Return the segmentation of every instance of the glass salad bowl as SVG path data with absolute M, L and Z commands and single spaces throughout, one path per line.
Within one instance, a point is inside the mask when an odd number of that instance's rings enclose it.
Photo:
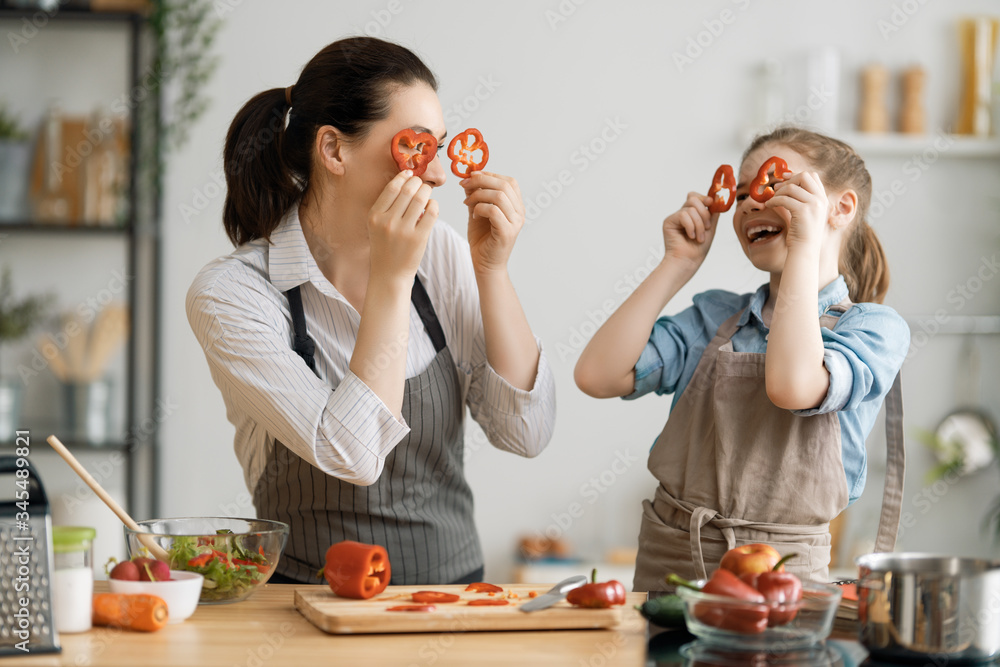
M 170 569 L 195 572 L 205 577 L 198 603 L 207 604 L 238 602 L 248 597 L 256 587 L 265 583 L 274 571 L 287 540 L 289 528 L 285 523 L 269 520 L 223 517 L 194 517 L 150 520 L 137 522 L 140 531 L 124 528 L 129 557 L 148 556 L 153 543 L 168 553 Z
M 787 604 L 750 602 L 730 597 L 708 594 L 682 587 L 677 588 L 677 595 L 683 600 L 685 620 L 688 630 L 706 644 L 729 650 L 753 650 L 777 653 L 807 648 L 825 639 L 830 633 L 842 593 L 838 586 L 810 581 L 802 581 L 803 597 L 798 602 Z M 768 626 L 762 631 L 753 629 L 753 620 L 763 617 L 768 618 Z M 700 588 L 707 582 L 702 580 L 693 583 Z

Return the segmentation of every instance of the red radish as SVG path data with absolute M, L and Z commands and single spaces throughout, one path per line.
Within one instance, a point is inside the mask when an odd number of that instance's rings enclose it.
M 111 579 L 120 580 L 136 581 L 139 580 L 139 569 L 133 561 L 124 561 L 116 564 L 109 574 Z
M 167 563 L 150 558 L 137 557 L 131 561 L 137 565 L 139 581 L 163 581 L 170 580 L 170 574 L 169 567 Z

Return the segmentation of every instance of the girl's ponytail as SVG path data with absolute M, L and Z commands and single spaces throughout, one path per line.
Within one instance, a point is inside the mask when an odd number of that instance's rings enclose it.
M 269 238 L 285 213 L 301 197 L 301 192 L 282 154 L 285 115 L 289 108 L 284 88 L 276 88 L 257 94 L 242 107 L 231 124 L 224 147 L 224 170 L 227 186 L 227 192 L 223 213 L 223 224 L 228 237 L 237 246 L 257 238 Z
M 325 125 L 336 128 L 345 141 L 361 140 L 374 122 L 386 118 L 391 110 L 391 95 L 397 87 L 423 83 L 436 90 L 437 82 L 432 72 L 416 55 L 404 47 L 372 37 L 351 37 L 329 44 L 309 61 L 293 86 L 268 90 L 253 97 L 238 112 L 229 129 L 224 150 L 224 169 L 227 185 L 227 194 L 223 214 L 224 229 L 235 246 L 261 238 L 268 239 L 289 209 L 298 202 L 310 185 L 313 145 L 317 131 Z
M 849 290 L 849 296 L 853 302 L 869 302 L 882 303 L 888 290 L 890 277 L 887 260 L 882 246 L 872 227 L 862 219 L 855 223 L 841 253 L 840 270 L 844 277 Z

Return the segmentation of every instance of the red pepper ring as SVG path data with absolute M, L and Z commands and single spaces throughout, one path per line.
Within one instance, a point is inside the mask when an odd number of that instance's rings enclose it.
M 725 163 L 719 167 L 715 173 L 708 195 L 713 201 L 708 208 L 710 212 L 715 213 L 727 212 L 732 206 L 735 201 L 736 183 L 733 167 Z M 727 200 L 720 196 L 722 190 L 728 190 L 729 194 Z
M 788 178 L 792 174 L 783 158 L 773 156 L 763 163 L 749 187 L 749 194 L 751 198 L 760 203 L 764 203 L 774 196 L 773 186 L 768 183 L 775 184 Z M 773 182 L 769 177 L 769 172 L 773 169 Z
M 489 158 L 489 149 L 480 131 L 475 128 L 469 128 L 455 136 L 449 144 L 447 155 L 452 161 L 452 173 L 461 178 L 465 178 L 473 171 L 483 170 L 487 163 Z M 475 152 L 482 152 L 479 160 L 475 159 Z M 465 167 L 464 174 L 460 169 L 461 165 Z
M 420 603 L 453 603 L 461 600 L 459 595 L 433 591 L 419 591 L 411 595 L 413 602 Z
M 326 553 L 326 561 L 323 573 L 333 592 L 338 596 L 357 599 L 367 599 L 384 591 L 391 577 L 391 568 L 385 547 L 352 541 L 342 541 L 331 546 Z
M 386 611 L 413 612 L 432 612 L 436 610 L 435 606 L 431 604 L 411 604 L 409 605 L 398 605 L 386 608 Z
M 414 176 L 422 175 L 436 155 L 437 151 L 437 139 L 432 135 L 425 132 L 418 133 L 408 128 L 399 132 L 393 137 L 391 145 L 392 156 L 400 171 L 411 169 Z
M 503 588 L 486 582 L 475 582 L 470 584 L 463 590 L 467 591 L 478 592 L 503 592 Z

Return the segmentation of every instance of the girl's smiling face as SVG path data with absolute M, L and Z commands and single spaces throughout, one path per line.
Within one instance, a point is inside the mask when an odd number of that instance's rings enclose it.
M 769 207 L 749 197 L 749 186 L 763 163 L 773 156 L 783 158 L 793 174 L 815 169 L 803 156 L 794 150 L 781 144 L 770 143 L 762 145 L 748 155 L 742 164 L 737 179 L 736 201 L 733 222 L 737 237 L 744 252 L 756 268 L 771 273 L 780 273 L 784 266 L 787 251 L 786 236 L 790 215 L 783 207 Z

